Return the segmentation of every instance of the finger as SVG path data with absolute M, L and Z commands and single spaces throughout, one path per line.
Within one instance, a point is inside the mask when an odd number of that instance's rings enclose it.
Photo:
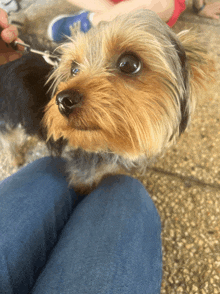
M 20 45 L 17 45 L 17 50 L 20 51 L 25 51 L 25 47 Z M 20 39 L 18 38 L 14 41 L 17 41 L 21 43 L 25 43 Z
M 0 28 L 3 28 L 4 29 L 8 27 L 9 26 L 8 21 L 8 16 L 5 10 L 1 9 L 0 10 Z
M 22 55 L 23 54 L 16 52 L 14 52 L 8 55 L 8 60 L 11 61 L 15 60 L 21 57 Z
M 10 61 L 12 61 L 21 57 L 22 55 L 21 53 L 13 52 L 5 52 L 5 53 L 0 55 L 0 65 L 4 64 Z
M 1 33 L 1 38 L 2 38 L 4 42 L 9 43 L 13 42 L 17 37 L 18 35 L 18 31 L 16 27 L 17 26 L 11 25 L 8 28 L 4 29 Z

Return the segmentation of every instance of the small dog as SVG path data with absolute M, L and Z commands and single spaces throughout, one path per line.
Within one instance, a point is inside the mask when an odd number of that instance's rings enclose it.
M 53 67 L 46 63 L 43 58 L 35 54 L 30 53 L 12 62 L 0 66 L 0 145 L 4 153 L 8 152 L 12 163 L 16 166 L 24 165 L 25 160 L 25 156 L 28 150 L 35 146 L 35 145 L 39 139 L 46 141 L 47 136 L 46 131 L 41 122 L 44 112 L 45 107 L 51 98 L 51 93 L 49 93 L 49 84 L 45 84 L 48 76 Z M 48 147 L 53 154 L 60 155 L 65 144 L 59 141 L 55 143 L 51 139 L 47 141 Z
M 91 29 L 87 34 L 78 34 L 67 43 L 61 46 L 62 58 L 59 66 L 50 79 L 54 79 L 54 96 L 47 106 L 43 122 L 47 129 L 49 138 L 56 140 L 62 138 L 66 139 L 72 150 L 68 165 L 70 177 L 70 182 L 79 193 L 89 192 L 107 175 L 120 173 L 124 170 L 145 170 L 149 163 L 175 142 L 178 137 L 184 132 L 190 121 L 198 94 L 198 88 L 203 86 L 212 69 L 212 64 L 205 52 L 188 33 L 180 33 L 177 37 L 173 32 L 156 14 L 148 10 L 140 10 L 117 18 L 109 23 L 102 23 L 96 28 Z
M 61 53 L 61 61 L 58 67 L 49 78 L 53 91 L 52 98 L 46 106 L 41 128 L 47 132 L 47 141 L 58 142 L 62 139 L 68 146 L 68 161 L 67 166 L 70 183 L 79 194 L 88 193 L 95 188 L 102 179 L 108 175 L 137 170 L 144 172 L 147 166 L 177 140 L 187 127 L 194 111 L 196 100 L 199 95 L 198 89 L 202 87 L 209 77 L 213 68 L 213 64 L 203 48 L 198 45 L 191 33 L 182 32 L 177 37 L 170 28 L 154 13 L 148 10 L 140 10 L 119 17 L 109 23 L 103 22 L 85 34 L 79 32 L 60 47 Z M 31 106 L 24 101 L 23 111 L 28 108 L 31 112 Z M 35 126 L 35 121 L 31 119 L 27 125 Z M 42 102 L 40 111 L 40 119 L 44 105 Z M 45 77 L 44 73 L 40 72 L 40 78 Z M 56 150 L 56 146 L 52 143 L 52 149 Z M 42 84 L 41 90 L 45 93 L 45 89 Z M 49 101 L 47 96 L 43 102 Z M 29 117 L 33 116 L 32 112 Z

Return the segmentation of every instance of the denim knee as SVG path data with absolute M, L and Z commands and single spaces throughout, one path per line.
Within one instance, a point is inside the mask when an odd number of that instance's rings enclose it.
M 154 215 L 152 216 L 156 219 L 160 230 L 160 218 L 156 208 L 146 189 L 140 181 L 132 177 L 125 175 L 114 175 L 104 179 L 100 184 L 98 188 L 102 194 L 110 193 L 114 199 L 118 204 L 123 202 L 134 212 L 136 207 L 145 207 L 149 213 Z

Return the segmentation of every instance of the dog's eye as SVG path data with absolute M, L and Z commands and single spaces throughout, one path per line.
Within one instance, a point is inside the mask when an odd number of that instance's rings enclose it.
M 138 73 L 141 69 L 142 68 L 142 64 L 139 58 L 133 54 L 131 53 L 126 53 L 122 55 L 121 55 L 119 59 L 118 58 L 117 66 L 120 70 L 122 72 L 126 74 L 134 74 Z
M 73 60 L 71 67 L 71 75 L 74 76 L 80 71 L 79 69 L 79 65 L 74 61 Z

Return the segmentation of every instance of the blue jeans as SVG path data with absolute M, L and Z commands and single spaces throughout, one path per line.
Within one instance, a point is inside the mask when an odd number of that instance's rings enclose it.
M 63 159 L 47 157 L 36 161 L 21 169 L 15 174 L 0 183 L 0 294 L 7 294 L 59 294 L 100 294 L 156 294 L 160 292 L 162 274 L 161 233 L 160 219 L 156 209 L 145 189 L 140 182 L 127 176 L 112 176 L 102 181 L 95 191 L 89 195 L 78 199 L 73 189 L 69 188 L 67 183 Z

